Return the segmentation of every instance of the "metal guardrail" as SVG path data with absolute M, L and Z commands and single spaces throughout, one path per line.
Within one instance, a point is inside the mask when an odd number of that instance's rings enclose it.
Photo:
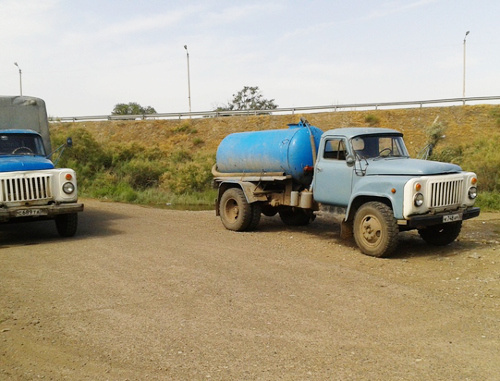
M 115 120 L 135 120 L 158 119 L 206 118 L 245 115 L 272 115 L 287 114 L 319 112 L 332 112 L 346 110 L 367 109 L 371 109 L 403 107 L 413 107 L 417 106 L 421 108 L 425 105 L 432 105 L 456 103 L 464 105 L 467 103 L 478 102 L 485 102 L 500 101 L 500 96 L 483 96 L 481 97 L 453 98 L 416 101 L 388 102 L 349 104 L 343 104 L 320 106 L 281 108 L 270 110 L 250 110 L 228 111 L 211 111 L 193 112 L 171 113 L 144 114 L 136 115 L 112 115 L 80 116 L 51 118 L 51 121 L 69 122 L 84 121 Z

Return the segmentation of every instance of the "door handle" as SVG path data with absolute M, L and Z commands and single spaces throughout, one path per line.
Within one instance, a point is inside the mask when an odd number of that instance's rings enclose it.
M 320 167 L 316 167 L 316 168 L 318 172 L 322 172 L 322 168 Z

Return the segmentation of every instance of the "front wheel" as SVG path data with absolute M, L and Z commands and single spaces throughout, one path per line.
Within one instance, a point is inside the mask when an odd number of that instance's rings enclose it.
M 360 207 L 356 213 L 353 226 L 355 240 L 357 245 L 364 254 L 376 257 L 385 257 L 390 255 L 397 246 L 399 229 L 390 207 L 380 202 L 368 202 Z
M 219 212 L 222 223 L 228 230 L 239 231 L 245 231 L 254 220 L 253 209 L 249 203 L 248 203 L 242 190 L 238 188 L 228 188 L 223 194 L 220 201 Z
M 58 232 L 61 237 L 71 237 L 75 235 L 77 230 L 78 220 L 78 213 L 71 213 L 69 214 L 65 214 L 57 215 L 55 218 L 56 227 Z
M 459 221 L 435 226 L 431 226 L 423 229 L 418 230 L 419 234 L 423 240 L 429 244 L 437 246 L 443 246 L 448 244 L 454 241 L 458 237 L 461 230 L 462 225 L 462 221 Z

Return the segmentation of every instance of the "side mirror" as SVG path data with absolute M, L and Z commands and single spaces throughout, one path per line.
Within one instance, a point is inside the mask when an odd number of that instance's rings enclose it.
M 68 137 L 66 141 L 66 146 L 68 147 L 72 147 L 73 144 L 72 139 L 71 137 Z
M 346 162 L 348 166 L 351 166 L 355 164 L 355 159 L 354 155 L 350 154 L 346 157 Z

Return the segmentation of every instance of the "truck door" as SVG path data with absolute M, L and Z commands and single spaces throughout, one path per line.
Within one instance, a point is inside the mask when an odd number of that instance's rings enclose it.
M 314 199 L 319 202 L 332 205 L 345 206 L 348 204 L 351 194 L 353 169 L 346 164 L 346 157 L 348 153 L 346 147 L 347 143 L 345 139 L 341 137 L 332 137 L 325 139 L 321 145 L 314 171 L 314 181 L 313 185 Z

